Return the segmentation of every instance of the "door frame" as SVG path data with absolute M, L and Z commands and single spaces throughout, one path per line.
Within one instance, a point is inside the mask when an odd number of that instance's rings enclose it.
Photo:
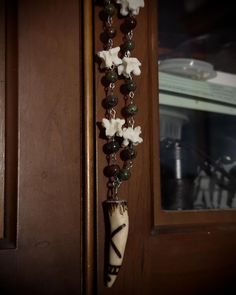
M 96 233 L 95 199 L 95 142 L 95 131 L 94 124 L 95 126 L 94 113 L 94 94 L 93 55 L 93 0 L 83 1 L 83 18 L 82 22 L 83 28 L 83 100 L 84 113 L 83 122 L 84 138 L 83 136 L 84 153 L 84 193 L 83 212 L 84 210 L 83 219 L 84 225 L 83 230 L 84 232 L 83 237 L 83 284 L 82 286 L 84 294 L 91 295 L 95 293 L 96 283 L 96 266 L 95 245 L 96 241 L 95 237 Z

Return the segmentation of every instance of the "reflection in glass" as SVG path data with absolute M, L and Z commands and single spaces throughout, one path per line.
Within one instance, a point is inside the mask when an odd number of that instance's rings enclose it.
M 171 210 L 188 209 L 223 209 L 236 208 L 236 135 L 235 131 L 236 121 L 236 116 L 200 111 L 190 110 L 181 108 L 161 106 L 160 109 L 161 155 L 161 174 L 162 196 L 162 203 L 163 209 Z
M 193 59 L 207 62 L 213 65 L 215 70 L 235 74 L 236 70 L 236 28 L 233 1 L 195 0 L 158 0 L 158 25 L 159 47 L 159 61 L 175 58 Z
M 236 29 L 232 5 L 209 0 L 159 0 L 158 10 L 159 18 L 158 28 L 159 32 L 159 55 L 158 59 L 159 69 L 160 135 L 161 180 L 162 202 L 162 208 L 166 210 L 201 210 L 205 209 L 222 210 L 236 208 L 236 84 Z

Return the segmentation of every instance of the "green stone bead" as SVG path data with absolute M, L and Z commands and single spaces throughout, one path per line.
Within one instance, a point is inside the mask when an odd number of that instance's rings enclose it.
M 113 153 L 115 153 L 119 151 L 120 145 L 117 141 L 112 141 L 107 143 L 103 146 L 103 150 L 105 154 L 109 155 Z
M 125 85 L 125 88 L 127 92 L 135 91 L 137 86 L 136 85 L 135 81 L 131 80 L 128 80 Z
M 118 97 L 114 95 L 108 95 L 103 101 L 103 106 L 105 109 L 109 109 L 115 107 L 117 105 L 118 101 Z
M 132 160 L 136 158 L 137 154 L 137 152 L 132 148 L 127 148 L 123 150 L 122 151 L 120 155 L 121 159 L 124 161 Z
M 130 116 L 132 116 L 136 114 L 138 110 L 138 108 L 136 104 L 130 104 L 124 108 L 124 111 L 125 115 Z
M 105 78 L 107 83 L 114 83 L 118 80 L 118 76 L 116 72 L 114 71 L 110 71 L 106 73 Z
M 135 48 L 135 44 L 133 40 L 129 40 L 125 41 L 125 42 L 122 46 L 122 50 L 123 52 L 127 51 L 131 51 Z
M 104 9 L 104 13 L 109 16 L 112 16 L 116 13 L 116 9 L 114 5 L 113 4 L 110 4 L 106 5 Z
M 119 172 L 117 176 L 118 176 L 118 177 L 121 181 L 125 181 L 129 179 L 131 175 L 131 173 L 128 169 L 122 168 Z

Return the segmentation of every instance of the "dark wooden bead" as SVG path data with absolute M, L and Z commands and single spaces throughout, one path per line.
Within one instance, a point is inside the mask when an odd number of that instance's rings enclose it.
M 106 28 L 106 33 L 109 38 L 114 38 L 115 37 L 117 32 L 115 28 L 116 27 L 111 26 L 111 27 Z
M 130 170 L 123 168 L 121 169 L 120 170 L 117 176 L 118 176 L 118 177 L 121 181 L 125 181 L 129 179 L 131 175 L 131 174 Z
M 107 143 L 103 146 L 103 150 L 105 154 L 110 155 L 110 154 L 118 152 L 118 151 L 120 147 L 120 146 L 119 142 L 115 141 L 112 141 Z
M 118 97 L 114 95 L 108 95 L 103 101 L 102 103 L 104 108 L 107 109 L 108 109 L 112 108 L 116 106 L 118 102 Z
M 116 72 L 114 71 L 110 71 L 106 73 L 105 78 L 107 83 L 113 83 L 117 81 L 118 80 L 118 76 Z
M 131 16 L 132 17 L 127 17 L 125 20 L 125 25 L 126 27 L 129 31 L 135 28 L 137 24 L 137 22 L 135 18 Z
M 133 103 L 134 104 L 130 104 L 124 108 L 124 114 L 127 116 L 132 116 L 136 114 L 138 110 L 138 109 L 137 105 Z
M 104 169 L 104 175 L 108 177 L 112 177 L 117 175 L 120 170 L 120 169 L 119 165 L 114 164 L 112 165 L 106 166 Z
M 114 5 L 112 4 L 107 4 L 104 8 L 104 13 L 109 16 L 113 16 L 116 12 L 116 9 Z
M 127 148 L 123 150 L 122 151 L 120 155 L 121 159 L 124 161 L 132 160 L 136 158 L 137 154 L 137 152 L 132 148 Z
M 135 81 L 131 80 L 128 80 L 125 85 L 125 88 L 127 92 L 135 91 L 137 86 L 136 85 Z
M 121 47 L 122 51 L 124 52 L 128 51 L 132 51 L 135 47 L 135 44 L 133 40 L 126 40 L 125 42 Z

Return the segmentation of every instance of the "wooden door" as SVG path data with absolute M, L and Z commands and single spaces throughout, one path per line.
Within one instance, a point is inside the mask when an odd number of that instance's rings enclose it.
M 135 95 L 136 101 L 139 107 L 139 111 L 136 117 L 136 124 L 141 125 L 143 129 L 144 144 L 137 147 L 138 154 L 133 167 L 131 179 L 122 185 L 119 194 L 120 198 L 128 200 L 130 221 L 130 228 L 124 261 L 116 282 L 111 289 L 104 287 L 104 221 L 102 203 L 106 198 L 106 178 L 102 172 L 107 163 L 102 148 L 105 139 L 99 138 L 99 128 L 97 132 L 97 171 L 98 175 L 97 212 L 98 233 L 97 244 L 98 294 L 157 294 L 161 295 L 178 294 L 234 294 L 236 289 L 235 285 L 236 239 L 235 212 L 224 213 L 167 213 L 161 210 L 160 199 L 158 102 L 157 45 L 157 1 L 145 1 L 145 8 L 141 9 L 140 14 L 137 18 L 138 23 L 134 33 L 134 39 L 137 46 L 131 54 L 142 61 L 142 75 L 137 80 L 138 88 Z M 99 123 L 104 116 L 104 110 L 101 105 L 101 101 L 104 97 L 104 89 L 101 83 L 102 74 L 97 64 L 96 67 L 96 119 Z M 100 38 L 103 26 L 100 16 L 102 6 L 98 4 L 95 8 L 95 51 L 100 51 L 103 45 Z M 121 45 L 123 36 L 120 30 L 120 25 L 124 19 L 114 17 L 118 33 L 116 37 L 114 46 Z
M 0 294 L 81 294 L 81 268 L 82 263 L 81 252 L 81 229 L 82 163 L 83 159 L 81 147 L 82 143 L 81 122 L 82 115 L 81 60 L 81 1 L 16 1 L 0 1 L 0 57 L 1 97 L 0 112 L 1 118 L 0 149 L 1 153 L 0 166 L 0 233 L 1 237 L 0 264 Z

